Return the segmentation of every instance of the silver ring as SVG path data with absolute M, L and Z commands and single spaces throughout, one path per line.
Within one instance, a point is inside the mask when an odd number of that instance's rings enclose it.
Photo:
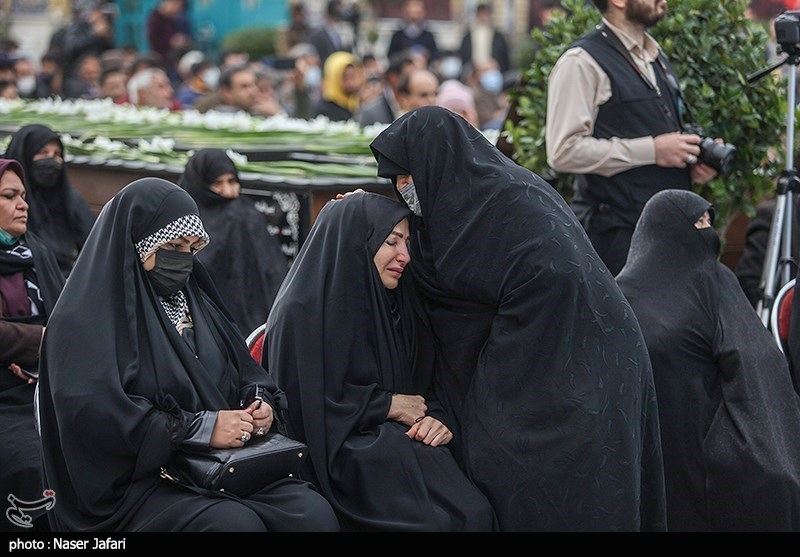
M 259 428 L 256 433 L 257 436 L 261 436 L 265 434 L 264 429 L 263 427 L 259 427 Z
M 241 443 L 245 443 L 248 441 L 249 437 L 247 433 L 245 432 L 243 432 L 240 439 L 243 442 Z
M 697 162 L 697 158 L 693 155 L 691 155 L 691 154 L 687 156 L 686 161 L 687 164 L 694 164 Z

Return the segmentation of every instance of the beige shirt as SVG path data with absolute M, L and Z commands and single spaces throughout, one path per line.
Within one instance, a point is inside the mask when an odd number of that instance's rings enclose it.
M 655 149 L 653 137 L 599 139 L 592 137 L 594 124 L 600 106 L 611 98 L 611 87 L 609 78 L 592 56 L 582 48 L 576 47 L 568 50 L 558 59 L 549 77 L 546 122 L 546 151 L 549 165 L 556 171 L 577 174 L 592 173 L 608 177 L 632 168 L 655 163 Z M 656 60 L 660 47 L 650 35 L 645 34 L 644 45 L 640 44 L 604 19 L 603 23 L 615 33 L 627 50 L 643 75 L 655 86 L 656 81 L 652 62 Z
M 491 26 L 482 24 L 474 24 L 471 28 L 471 35 L 472 61 L 474 65 L 479 65 L 488 62 L 492 56 L 492 41 L 494 34 L 494 30 Z

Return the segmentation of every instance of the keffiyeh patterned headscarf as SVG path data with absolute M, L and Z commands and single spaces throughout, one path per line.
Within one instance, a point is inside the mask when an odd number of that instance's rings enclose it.
M 201 240 L 198 251 L 208 244 L 209 238 L 198 215 L 187 215 L 170 223 L 159 230 L 136 243 L 136 248 L 142 263 L 161 246 L 172 240 L 186 236 L 198 236 Z
M 208 244 L 209 238 L 198 215 L 191 215 L 184 216 L 170 223 L 147 237 L 136 243 L 137 252 L 142 263 L 162 246 L 171 241 L 186 236 L 198 236 L 201 240 L 196 250 L 197 252 Z M 184 291 L 180 290 L 169 296 L 158 296 L 161 304 L 170 320 L 181 334 L 184 329 L 193 327 L 187 301 Z

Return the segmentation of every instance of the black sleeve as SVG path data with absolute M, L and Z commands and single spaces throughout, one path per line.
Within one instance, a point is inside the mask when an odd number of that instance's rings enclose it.
M 192 416 L 179 426 L 176 430 L 182 438 L 177 445 L 181 448 L 192 451 L 208 451 L 210 448 L 210 440 L 217 420 L 218 412 L 202 411 Z

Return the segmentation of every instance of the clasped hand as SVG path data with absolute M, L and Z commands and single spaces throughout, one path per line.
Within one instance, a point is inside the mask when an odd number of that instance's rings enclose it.
M 254 435 L 262 434 L 270 429 L 274 418 L 273 409 L 268 403 L 257 400 L 247 408 L 240 410 L 223 410 L 219 411 L 210 442 L 211 448 L 229 448 L 242 447 Z
M 390 408 L 387 418 L 411 427 L 405 434 L 411 439 L 433 446 L 443 445 L 452 440 L 452 432 L 439 420 L 431 416 L 426 416 L 427 408 L 424 397 L 417 395 L 393 394 Z

